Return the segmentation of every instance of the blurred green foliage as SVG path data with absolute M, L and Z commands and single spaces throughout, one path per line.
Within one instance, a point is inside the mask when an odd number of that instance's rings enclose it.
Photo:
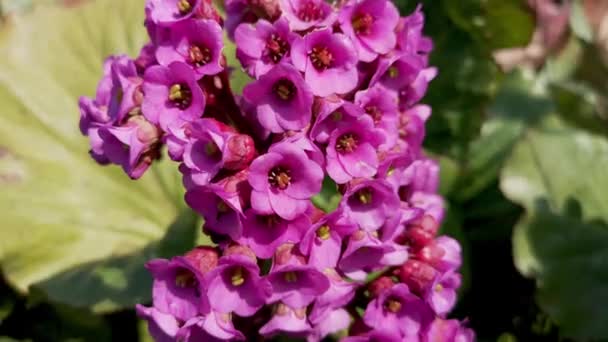
M 608 127 L 606 105 L 608 70 L 594 36 L 579 0 L 572 5 L 570 28 L 560 48 L 552 51 L 533 69 L 521 66 L 506 74 L 492 58 L 496 50 L 527 46 L 539 21 L 525 0 L 422 0 L 427 19 L 426 33 L 434 39 L 435 49 L 430 62 L 441 70 L 424 100 L 434 108 L 427 130 L 426 149 L 442 165 L 441 188 L 449 211 L 442 231 L 459 239 L 465 248 L 464 285 L 453 318 L 468 319 L 481 341 L 553 341 L 559 339 L 608 340 L 608 327 L 603 323 L 608 313 L 608 224 L 608 183 L 604 175 L 608 165 Z M 67 1 L 33 1 L 0 0 L 0 54 L 0 204 L 3 226 L 0 232 L 0 337 L 0 341 L 21 340 L 46 341 L 71 340 L 94 341 L 129 340 L 149 341 L 145 327 L 130 307 L 149 298 L 150 281 L 142 262 L 155 256 L 171 256 L 205 239 L 197 233 L 200 223 L 184 208 L 179 178 L 172 167 L 161 166 L 140 182 L 131 182 L 115 168 L 101 168 L 88 159 L 86 141 L 77 131 L 77 95 L 93 93 L 105 54 L 127 52 L 133 55 L 145 38 L 142 1 L 99 0 L 68 10 L 57 6 Z M 317 206 L 329 209 L 340 199 L 334 188 L 326 186 L 314 200 Z M 412 11 L 419 1 L 395 1 L 404 15 Z M 247 79 L 238 71 L 233 79 L 238 90 Z M 228 46 L 229 63 L 235 67 L 234 47 Z

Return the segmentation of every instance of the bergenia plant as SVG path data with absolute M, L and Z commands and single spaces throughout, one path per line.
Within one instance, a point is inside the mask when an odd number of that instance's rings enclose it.
M 329 337 L 346 341 L 472 341 L 475 334 L 460 321 L 448 318 L 460 285 L 461 248 L 455 239 L 437 234 L 445 212 L 438 190 L 438 164 L 425 155 L 422 144 L 431 108 L 419 103 L 437 70 L 428 64 L 432 43 L 421 31 L 424 18 L 420 8 L 408 17 L 400 17 L 395 5 L 388 0 L 354 0 L 331 3 L 321 0 L 226 0 L 226 18 L 222 17 L 209 0 L 147 0 L 145 25 L 151 38 L 134 60 L 124 55 L 108 57 L 95 98 L 82 97 L 80 129 L 91 141 L 91 156 L 101 164 L 117 164 L 135 180 L 166 153 L 183 175 L 186 203 L 204 219 L 203 232 L 211 237 L 214 246 L 200 246 L 183 255 L 148 261 L 147 266 L 153 278 L 152 306 L 137 306 L 137 314 L 148 322 L 150 334 L 158 341 L 264 340 L 280 335 L 317 342 Z M 236 41 L 236 56 L 251 79 L 240 96 L 232 93 L 224 48 L 223 29 Z M 337 206 L 319 205 L 321 192 L 342 198 Z

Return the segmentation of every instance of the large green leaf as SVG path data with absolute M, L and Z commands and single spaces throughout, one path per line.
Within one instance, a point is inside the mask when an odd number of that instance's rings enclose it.
M 31 14 L 15 17 L 0 32 L 0 175 L 0 211 L 2 226 L 0 233 L 0 265 L 8 281 L 19 290 L 26 291 L 34 284 L 37 291 L 51 300 L 106 311 L 128 306 L 148 298 L 150 280 L 143 267 L 144 260 L 159 254 L 176 253 L 194 243 L 195 217 L 183 207 L 181 183 L 175 166 L 165 161 L 155 166 L 139 181 L 133 182 L 116 167 L 102 167 L 94 163 L 87 154 L 88 141 L 79 135 L 77 99 L 80 94 L 92 95 L 101 73 L 102 62 L 107 54 L 120 53 L 135 55 L 147 37 L 143 24 L 143 0 L 99 0 L 71 9 L 40 6 Z
M 605 318 L 608 314 L 608 227 L 608 179 L 605 174 L 608 167 L 608 142 L 603 137 L 569 126 L 556 116 L 548 116 L 538 126 L 530 128 L 516 147 L 502 174 L 501 189 L 511 199 L 527 208 L 527 215 L 516 227 L 514 235 L 514 256 L 516 265 L 523 274 L 536 279 L 538 287 L 538 299 L 541 306 L 559 325 L 564 335 L 584 339 L 592 338 L 597 339 L 608 338 L 608 327 L 605 323 Z

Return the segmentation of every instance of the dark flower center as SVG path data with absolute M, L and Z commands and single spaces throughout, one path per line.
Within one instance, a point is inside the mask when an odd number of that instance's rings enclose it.
M 281 219 L 276 215 L 272 215 L 262 216 L 258 216 L 257 219 L 258 221 L 269 228 L 272 228 L 279 223 L 280 223 Z
M 193 288 L 197 286 L 198 284 L 196 277 L 191 271 L 184 268 L 181 268 L 176 272 L 175 281 L 176 286 L 183 288 Z
M 193 7 L 190 0 L 179 0 L 177 3 L 177 8 L 179 12 L 182 16 L 184 16 L 190 13 L 193 9 Z
M 231 284 L 234 286 L 238 286 L 236 287 L 243 285 L 245 281 L 245 275 L 243 271 L 243 267 L 237 266 L 232 270 L 231 277 Z
M 170 87 L 169 92 L 169 100 L 177 107 L 182 110 L 187 108 L 191 105 L 192 101 L 192 94 L 191 90 L 188 85 L 184 84 L 175 84 Z
M 297 89 L 293 82 L 284 78 L 277 81 L 274 85 L 273 89 L 276 95 L 282 100 L 286 101 L 290 101 L 296 95 Z
M 383 114 L 381 110 L 378 107 L 374 106 L 366 106 L 365 109 L 366 113 L 373 119 L 375 124 L 377 124 L 382 118 Z
M 358 198 L 359 202 L 363 204 L 370 204 L 373 198 L 372 190 L 368 188 L 364 188 L 356 192 L 355 196 Z
M 221 152 L 218 147 L 214 142 L 207 142 L 204 147 L 204 151 L 205 155 L 214 160 L 218 160 L 221 159 Z
M 393 298 L 389 298 L 384 304 L 384 308 L 389 311 L 393 313 L 397 313 L 401 309 L 402 305 L 401 302 Z
M 298 277 L 296 273 L 297 272 L 289 271 L 284 274 L 284 278 L 288 283 L 292 283 L 297 281 Z
M 268 179 L 269 183 L 274 187 L 283 190 L 287 188 L 290 184 L 291 180 L 290 170 L 287 169 L 280 166 L 274 168 L 269 172 Z
M 273 33 L 268 40 L 266 46 L 268 55 L 270 59 L 274 64 L 278 63 L 289 50 L 290 48 L 289 44 L 283 39 L 279 36 Z
M 351 22 L 353 29 L 356 34 L 360 34 L 365 35 L 369 34 L 371 27 L 374 22 L 374 18 L 370 14 L 366 13 L 359 13 L 354 15 Z
M 323 12 L 320 6 L 314 1 L 308 1 L 301 5 L 297 14 L 298 18 L 303 21 L 307 22 L 316 21 L 322 18 Z
M 358 145 L 358 141 L 359 139 L 357 135 L 350 133 L 340 136 L 336 144 L 336 149 L 339 153 L 344 154 L 353 152 L 356 149 Z
M 315 46 L 309 54 L 310 61 L 317 70 L 323 70 L 327 69 L 331 67 L 334 59 L 332 54 L 327 47 L 323 47 Z
M 212 56 L 210 48 L 205 47 L 196 45 L 191 45 L 188 51 L 188 62 L 192 65 L 196 67 L 200 67 L 208 63 L 212 60 Z

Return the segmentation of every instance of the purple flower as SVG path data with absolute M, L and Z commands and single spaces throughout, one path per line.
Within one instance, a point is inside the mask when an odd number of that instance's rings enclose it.
M 437 317 L 430 325 L 428 329 L 424 334 L 422 340 L 424 342 L 444 341 L 447 342 L 475 342 L 475 333 L 460 322 L 456 320 L 445 320 Z
M 354 298 L 356 289 L 360 286 L 355 282 L 347 281 L 332 268 L 328 268 L 323 271 L 329 280 L 330 281 L 330 285 L 329 289 L 317 298 L 314 303 L 309 317 L 311 322 L 314 324 L 320 324 L 327 314 L 347 304 Z
M 274 133 L 280 133 L 290 130 L 299 130 L 308 125 L 312 114 L 312 110 L 313 96 L 310 88 L 304 81 L 299 72 L 290 65 L 286 64 L 279 64 L 274 67 L 267 73 L 261 76 L 258 80 L 251 83 L 246 86 L 243 91 L 243 95 L 246 100 L 256 106 L 257 118 L 263 127 Z
M 184 20 L 193 16 L 202 0 L 146 0 L 146 14 L 148 18 L 156 24 L 165 25 L 169 25 Z
M 357 228 L 356 226 L 348 223 L 338 222 L 339 217 L 344 213 L 337 211 L 322 218 L 313 225 L 310 228 L 305 234 L 300 243 L 299 248 L 301 252 L 309 257 L 309 263 L 314 266 L 319 270 L 324 270 L 327 268 L 336 268 L 340 255 L 342 242 L 343 238 L 354 232 Z
M 408 254 L 407 249 L 391 244 L 386 244 L 381 241 L 371 233 L 367 231 L 360 230 L 352 234 L 349 238 L 347 246 L 339 263 L 339 268 L 345 275 L 354 280 L 359 281 L 363 281 L 368 273 L 372 272 L 384 266 L 390 265 L 394 266 L 403 264 L 408 259 Z
M 220 313 L 229 313 L 233 312 L 240 316 L 250 316 L 254 314 L 262 307 L 271 293 L 271 287 L 270 283 L 259 275 L 260 271 L 254 260 L 247 256 L 236 254 L 220 258 L 218 266 L 207 275 L 208 283 L 208 295 L 211 308 Z
M 145 95 L 142 107 L 142 111 L 148 120 L 159 125 L 166 132 L 170 126 L 179 126 L 187 122 L 191 122 L 202 116 L 205 105 L 205 98 L 201 89 L 197 83 L 194 72 L 186 63 L 174 62 L 167 67 L 163 66 L 153 66 L 145 71 L 143 89 Z
M 373 330 L 363 335 L 355 336 L 350 336 L 345 338 L 340 341 L 345 342 L 373 342 L 377 341 L 388 342 L 403 342 L 403 338 L 397 333 L 392 333 L 381 330 Z
M 319 165 L 309 159 L 305 153 L 290 143 L 280 143 L 272 146 L 268 153 L 257 158 L 253 161 L 250 167 L 249 182 L 253 188 L 251 201 L 253 209 L 262 214 L 276 214 L 285 220 L 291 220 L 306 211 L 312 196 L 320 191 L 323 177 L 323 171 Z
M 330 4 L 322 0 L 279 0 L 279 4 L 284 17 L 288 20 L 290 28 L 295 31 L 303 31 L 315 27 L 331 26 L 337 17 Z
M 438 275 L 430 286 L 426 291 L 425 296 L 426 301 L 435 312 L 438 315 L 443 316 L 450 312 L 456 303 L 457 297 L 457 290 L 461 285 L 461 275 L 454 272 L 448 272 L 443 274 L 438 274 Z
M 416 105 L 402 112 L 399 118 L 399 135 L 407 144 L 410 148 L 419 150 L 425 136 L 425 123 L 431 114 L 431 107 L 424 105 Z M 415 153 L 418 155 L 421 153 Z
M 237 240 L 241 237 L 242 231 L 242 225 L 241 221 L 244 216 L 239 199 L 239 195 L 235 192 L 231 193 L 226 191 L 223 187 L 217 184 L 212 184 L 202 187 L 196 187 L 186 192 L 185 199 L 189 206 L 202 215 L 205 219 L 204 228 L 219 234 L 228 235 L 232 240 Z
M 313 331 L 306 341 L 310 342 L 314 342 L 321 341 L 325 337 L 331 334 L 337 333 L 343 330 L 348 329 L 352 320 L 350 314 L 344 309 L 337 309 L 332 311 L 328 311 L 318 323 L 313 327 Z
M 290 307 L 295 309 L 307 306 L 311 303 L 320 295 L 327 291 L 330 285 L 328 278 L 321 272 L 311 266 L 292 262 L 284 264 L 279 264 L 276 260 L 267 278 L 272 285 L 273 291 L 272 296 L 268 299 L 268 303 L 272 303 L 280 301 Z
M 346 183 L 354 178 L 370 178 L 376 174 L 379 162 L 376 149 L 383 141 L 383 136 L 378 130 L 374 129 L 372 120 L 367 116 L 362 116 L 358 120 L 347 126 L 337 128 L 331 133 L 328 145 L 326 149 L 327 161 L 326 170 L 330 177 L 337 183 L 342 184 Z
M 112 87 L 110 91 L 110 101 L 108 105 L 108 114 L 113 123 L 121 123 L 130 112 L 135 108 L 141 105 L 143 95 L 141 91 L 141 87 L 142 81 L 137 72 L 135 62 L 127 56 L 118 56 L 112 59 L 111 69 Z
M 91 98 L 83 96 L 79 99 L 80 119 L 79 125 L 81 133 L 84 135 L 88 135 L 89 129 L 108 123 L 111 119 L 108 114 L 108 107 L 110 102 L 113 85 L 112 70 L 113 62 L 123 57 L 119 56 L 111 56 L 106 59 L 103 66 L 104 72 L 102 77 L 97 86 L 95 98 Z
M 366 90 L 360 91 L 355 94 L 355 104 L 359 106 L 373 119 L 375 127 L 381 129 L 385 134 L 385 143 L 379 148 L 382 150 L 388 150 L 394 146 L 398 137 L 398 123 L 399 119 L 398 114 L 397 98 L 395 94 L 387 91 L 380 86 L 375 86 Z
M 459 242 L 447 236 L 441 236 L 429 242 L 417 251 L 416 258 L 431 265 L 440 272 L 449 272 L 458 269 L 462 263 L 461 248 Z M 408 229 L 411 231 L 413 227 Z
M 266 337 L 270 337 L 282 333 L 288 334 L 289 336 L 300 337 L 306 336 L 308 332 L 312 329 L 306 318 L 306 308 L 293 309 L 283 303 L 279 303 L 275 305 L 274 313 L 270 321 L 260 328 L 259 333 Z
M 399 333 L 405 340 L 414 339 L 430 324 L 434 317 L 433 313 L 426 303 L 411 293 L 406 285 L 402 284 L 397 284 L 370 302 L 363 317 L 365 324 L 377 330 L 393 333 Z
M 164 66 L 168 66 L 174 62 L 182 62 L 192 67 L 198 79 L 205 75 L 213 75 L 218 73 L 223 70 L 220 59 L 223 47 L 222 29 L 216 21 L 212 20 L 197 20 L 191 19 L 172 26 L 169 38 L 160 43 L 156 51 L 156 57 L 160 64 Z
M 307 138 L 307 134 L 303 132 L 300 132 L 285 138 L 283 141 L 296 147 L 304 151 L 309 159 L 313 161 L 319 165 L 319 166 L 324 167 L 325 163 L 325 158 L 323 153 L 316 144 L 314 144 L 311 140 Z
M 269 71 L 273 66 L 282 62 L 290 62 L 290 55 L 291 45 L 297 35 L 290 31 L 288 23 L 285 18 L 280 18 L 276 22 L 272 23 L 262 19 L 253 24 L 242 24 L 238 26 L 235 32 L 235 41 L 237 48 L 236 54 L 238 59 L 251 77 L 258 78 Z
M 291 58 L 294 66 L 305 74 L 305 80 L 310 86 L 314 94 L 318 96 L 327 96 L 334 93 L 339 94 L 344 94 L 350 92 L 357 85 L 358 79 L 358 72 L 356 66 L 358 61 L 356 52 L 353 48 L 350 39 L 344 35 L 339 33 L 332 33 L 330 28 L 312 31 L 302 38 L 299 38 L 294 41 L 292 47 Z
M 236 28 L 242 23 L 253 23 L 261 19 L 272 22 L 278 19 L 281 14 L 278 2 L 278 0 L 250 1 L 252 0 L 226 0 L 225 3 L 226 18 L 225 23 L 225 28 L 229 38 L 234 40 L 235 32 Z
M 240 242 L 250 247 L 259 258 L 270 258 L 281 244 L 288 242 L 295 243 L 299 242 L 303 234 L 310 226 L 310 220 L 305 213 L 291 220 L 286 220 L 274 214 L 269 215 L 259 214 L 251 209 L 245 212 L 245 219 L 243 222 L 243 235 Z
M 399 20 L 399 13 L 395 6 L 388 0 L 365 0 L 359 1 L 351 0 L 347 5 L 343 6 L 338 17 L 342 31 L 350 37 L 358 51 L 360 59 L 365 62 L 371 62 L 380 54 L 385 54 L 392 50 L 396 44 L 395 28 Z
M 190 124 L 187 130 L 188 140 L 184 147 L 183 158 L 183 164 L 189 172 L 189 177 L 192 177 L 194 182 L 199 185 L 204 185 L 208 184 L 224 165 L 224 152 L 226 149 L 226 134 L 221 132 L 213 119 L 198 119 Z
M 146 320 L 148 323 L 148 330 L 150 334 L 156 342 L 174 342 L 180 328 L 180 324 L 176 318 L 170 314 L 164 313 L 153 307 L 150 308 L 137 304 L 136 307 L 137 316 L 142 319 Z
M 429 84 L 437 75 L 437 69 L 433 67 L 429 67 L 421 70 L 413 81 L 404 87 L 400 89 L 399 94 L 399 100 L 400 108 L 405 110 L 409 108 L 421 100 L 426 93 Z
M 414 82 L 425 66 L 425 62 L 423 58 L 417 55 L 407 54 L 400 54 L 381 58 L 380 57 L 376 71 L 372 77 L 370 84 L 372 86 L 379 83 L 387 89 L 398 93 L 402 89 L 407 87 Z
M 176 340 L 189 342 L 208 341 L 210 342 L 221 341 L 245 340 L 244 334 L 234 328 L 230 314 L 224 314 L 211 311 L 210 313 L 204 316 L 195 317 L 186 322 L 177 334 L 177 338 Z
M 341 207 L 344 211 L 344 216 L 356 223 L 361 229 L 369 231 L 379 230 L 389 219 L 397 214 L 400 206 L 399 199 L 389 184 L 382 180 L 366 180 L 352 187 L 345 193 L 341 203 Z
M 157 127 L 148 121 L 141 115 L 136 115 L 129 118 L 125 125 L 118 127 L 106 127 L 100 128 L 98 132 L 99 136 L 103 142 L 101 148 L 105 157 L 114 164 L 121 165 L 124 171 L 133 179 L 137 179 L 141 177 L 155 159 L 158 159 L 160 153 L 158 149 L 159 145 L 160 133 Z
M 146 264 L 146 268 L 151 272 L 154 279 L 152 296 L 155 308 L 164 313 L 169 314 L 180 320 L 185 321 L 200 314 L 208 312 L 208 305 L 205 287 L 204 277 L 198 268 L 190 262 L 184 257 L 178 256 L 170 260 L 160 259 L 155 259 L 150 261 Z
M 335 98 L 329 97 L 320 100 L 318 115 L 310 132 L 310 137 L 317 142 L 323 144 L 328 144 L 331 133 L 337 128 L 349 126 L 360 117 L 364 115 L 364 112 L 361 107 L 336 97 Z
M 397 48 L 401 51 L 413 54 L 418 53 L 427 53 L 431 51 L 433 47 L 433 42 L 422 34 L 424 23 L 424 15 L 420 4 L 411 15 L 400 19 L 397 29 Z

